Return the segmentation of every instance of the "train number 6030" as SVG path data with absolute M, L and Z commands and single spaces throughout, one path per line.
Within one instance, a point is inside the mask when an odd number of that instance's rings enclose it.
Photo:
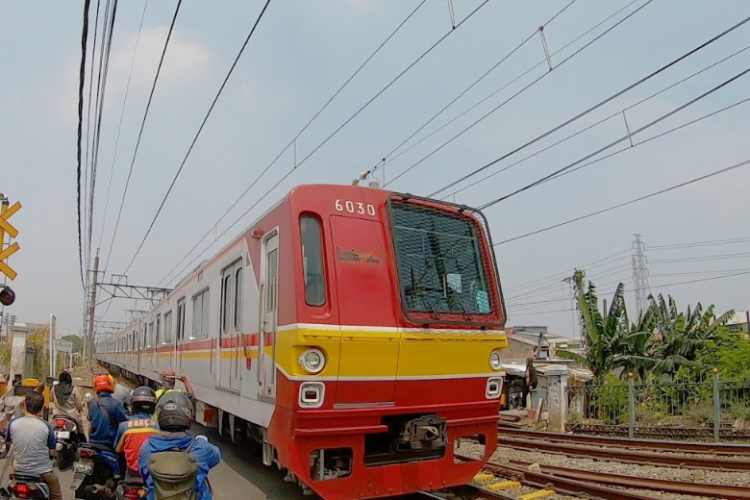
M 358 214 L 362 215 L 366 214 L 374 217 L 376 213 L 374 205 L 370 204 L 367 204 L 345 200 L 335 199 L 335 209 L 340 212 L 344 212 L 345 211 L 352 214 Z

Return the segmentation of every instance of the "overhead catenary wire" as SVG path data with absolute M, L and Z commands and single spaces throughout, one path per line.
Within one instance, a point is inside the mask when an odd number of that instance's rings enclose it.
M 479 124 L 529 89 L 590 47 L 602 38 L 630 19 L 654 1 L 648 0 L 646 2 L 590 41 L 561 61 L 553 68 L 541 75 L 473 122 L 416 162 L 407 168 L 389 182 L 389 184 L 394 182 L 423 163 L 428 159 Z M 524 146 L 518 150 L 528 146 L 583 116 L 594 109 L 591 110 L 557 127 Z M 456 184 L 451 184 L 427 196 L 433 197 L 440 192 L 451 187 Z M 609 101 L 601 102 L 599 106 L 605 105 Z M 466 179 L 462 178 L 457 183 Z
M 365 60 L 325 103 L 277 155 L 246 188 L 208 230 L 203 236 L 193 247 L 175 266 L 162 280 L 162 282 L 178 268 L 182 263 L 214 230 L 218 225 L 238 204 L 276 163 L 281 157 L 299 138 L 309 127 L 323 112 L 343 91 L 365 67 L 417 12 L 425 4 L 426 0 L 423 0 L 381 43 Z M 294 168 L 299 166 L 295 160 Z
M 144 130 L 145 124 L 147 120 L 154 94 L 169 45 L 175 24 L 182 4 L 182 0 L 178 0 L 175 9 L 161 54 L 144 113 L 139 130 L 131 161 L 117 216 L 115 223 L 106 261 L 105 267 L 109 266 L 110 261 L 116 238 L 129 186 Z
M 529 141 L 472 171 L 428 195 L 432 197 L 466 180 L 500 162 L 543 139 L 605 105 L 624 94 L 650 80 L 697 53 L 744 25 L 750 20 L 750 15 L 734 25 L 666 64 L 587 109 Z
M 393 161 L 411 150 L 467 114 L 483 104 L 493 97 L 521 79 L 534 70 L 546 63 L 546 57 L 525 71 L 494 91 L 451 119 L 394 156 L 389 161 Z M 632 0 L 632 1 L 600 21 L 592 27 L 580 34 L 556 51 L 551 54 L 551 58 L 561 53 L 574 44 L 594 31 L 607 22 L 621 13 L 639 0 Z
M 136 251 L 124 272 L 125 274 L 129 271 L 142 249 L 172 190 L 184 167 L 192 152 L 194 147 L 225 88 L 232 74 L 265 13 L 271 1 L 267 0 L 262 9 L 225 77 L 204 118 L 189 147 L 178 169 L 153 218 L 147 230 Z
M 231 225 L 212 241 L 209 246 L 224 235 L 268 196 L 272 192 L 288 178 L 317 151 L 371 104 L 439 45 L 462 26 L 486 5 L 490 0 L 485 0 L 460 21 L 455 28 L 445 34 L 407 66 L 344 122 L 311 152 L 300 161 L 270 188 L 253 203 L 247 210 L 231 223 Z M 185 255 L 178 263 L 159 283 L 163 283 L 197 248 L 211 233 L 231 210 L 231 207 Z M 245 197 L 260 178 L 259 175 L 232 205 L 234 206 Z M 177 277 L 194 262 L 197 258 L 186 265 L 184 269 L 178 273 Z M 173 277 L 172 281 L 178 278 Z
M 624 113 L 668 91 L 741 54 L 750 49 L 749 45 L 699 70 L 630 105 L 601 119 L 594 123 L 571 134 L 539 150 L 473 182 L 459 188 L 440 198 L 444 200 L 479 184 L 495 176 L 505 172 L 547 151 L 607 122 L 612 119 L 621 117 Z M 640 143 L 630 146 L 633 147 L 650 142 L 654 138 L 650 138 Z M 718 111 L 721 112 L 728 110 L 729 106 Z M 707 118 L 714 115 L 712 113 L 701 118 Z M 744 103 L 746 101 L 741 101 L 731 107 Z M 693 121 L 686 125 L 691 125 L 697 122 Z M 675 131 L 679 129 L 673 129 L 668 132 Z
M 105 202 L 105 206 L 102 219 L 101 229 L 98 246 L 101 247 L 105 229 L 112 184 L 119 145 L 120 136 L 127 103 L 139 44 L 149 0 L 145 0 L 136 37 L 135 43 L 125 90 L 116 136 L 115 140 L 109 180 Z M 106 274 L 107 267 L 106 262 L 104 274 Z
M 90 5 L 90 0 L 84 0 L 81 44 L 81 59 L 79 73 L 79 87 L 78 118 L 77 141 L 77 199 L 78 233 L 79 259 L 80 274 L 82 287 L 85 289 L 85 282 L 83 264 L 83 239 L 82 235 L 81 196 L 82 158 L 83 115 L 84 90 L 85 84 L 88 31 L 88 21 Z
M 599 210 L 556 224 L 495 243 L 494 247 L 523 239 L 587 219 L 593 217 L 658 196 L 708 179 L 746 166 L 750 163 L 750 159 L 732 165 L 666 188 L 640 197 Z
M 541 28 L 537 28 L 531 32 L 528 36 L 511 50 L 479 77 L 468 86 L 430 118 L 420 126 L 410 135 L 383 157 L 383 160 L 388 160 L 401 148 L 460 99 L 475 87 L 536 36 Z M 546 27 L 572 6 L 578 0 L 572 0 L 541 26 Z M 373 171 L 378 167 L 376 166 Z
M 750 72 L 750 67 L 685 103 L 653 120 L 640 128 L 621 137 L 601 148 L 568 165 L 559 169 L 508 194 L 486 203 L 480 206 L 481 210 L 485 209 L 510 198 L 570 172 L 573 167 L 580 164 L 621 143 L 658 124 L 670 117 L 691 106 L 744 76 Z M 725 109 L 728 109 L 742 103 L 747 102 L 750 98 L 741 101 Z

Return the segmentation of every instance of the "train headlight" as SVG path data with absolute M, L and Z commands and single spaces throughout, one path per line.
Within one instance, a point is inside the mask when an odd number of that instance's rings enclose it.
M 317 374 L 323 370 L 326 361 L 323 352 L 318 349 L 308 349 L 300 356 L 299 361 L 300 365 L 307 371 L 312 374 Z
M 491 369 L 494 371 L 500 371 L 502 368 L 502 357 L 500 351 L 496 350 L 493 350 L 490 355 L 489 361 Z

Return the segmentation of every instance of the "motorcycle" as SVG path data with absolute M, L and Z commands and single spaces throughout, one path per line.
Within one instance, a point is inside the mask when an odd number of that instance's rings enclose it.
M 118 486 L 115 495 L 115 500 L 140 500 L 146 497 L 147 491 L 143 478 L 127 476 Z
M 74 464 L 74 476 L 71 489 L 75 490 L 75 500 L 99 500 L 103 491 L 115 491 L 119 481 L 123 478 L 122 472 L 124 468 L 118 454 L 108 446 L 92 443 L 81 443 L 78 452 L 79 458 Z
M 59 470 L 64 471 L 70 468 L 76 460 L 76 456 L 79 443 L 79 437 L 77 423 L 73 419 L 66 415 L 55 415 L 53 419 L 57 445 L 56 446 L 57 451 L 56 466 Z
M 49 487 L 41 478 L 37 476 L 17 474 L 12 474 L 9 478 L 9 482 L 7 486 L 0 489 L 0 497 L 4 500 L 14 500 L 18 499 L 25 500 L 49 500 Z

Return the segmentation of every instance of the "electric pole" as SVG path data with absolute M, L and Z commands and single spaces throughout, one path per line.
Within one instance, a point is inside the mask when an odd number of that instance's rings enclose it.
M 91 287 L 91 294 L 89 308 L 88 312 L 87 333 L 86 357 L 93 366 L 93 361 L 95 349 L 94 344 L 94 318 L 96 302 L 96 294 L 98 274 L 99 260 L 98 249 L 94 262 L 93 279 Z
M 648 279 L 649 273 L 647 266 L 647 258 L 644 252 L 646 248 L 640 234 L 635 234 L 635 239 L 633 242 L 634 255 L 632 257 L 632 274 L 634 281 L 638 316 L 641 317 L 648 307 L 648 297 L 650 293 L 650 287 Z

